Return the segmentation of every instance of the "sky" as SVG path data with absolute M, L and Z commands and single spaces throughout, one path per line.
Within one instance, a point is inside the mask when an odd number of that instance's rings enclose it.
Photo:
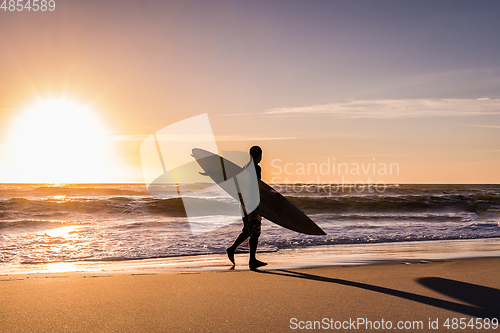
M 85 1 L 55 0 L 55 11 L 0 11 L 0 182 L 51 181 L 49 175 L 61 165 L 68 171 L 64 181 L 143 182 L 139 147 L 148 136 L 169 125 L 206 112 L 219 150 L 248 150 L 251 145 L 260 145 L 264 151 L 262 163 L 263 180 L 270 182 L 337 182 L 438 183 L 500 183 L 500 1 L 291 1 Z M 40 119 L 33 116 L 33 105 L 48 100 L 55 102 L 63 100 L 88 109 L 95 121 L 77 112 L 78 107 Z M 80 154 L 81 162 L 66 165 L 63 158 L 75 160 L 75 148 L 84 143 L 81 139 L 69 148 L 61 146 L 78 129 L 82 137 L 96 135 L 97 126 L 107 146 L 88 138 L 89 145 L 100 152 Z M 101 169 L 82 179 L 72 175 L 89 169 L 90 164 Z M 320 172 L 317 167 L 325 163 L 331 167 Z M 44 132 L 55 134 L 49 140 Z M 393 164 L 392 172 L 383 169 Z

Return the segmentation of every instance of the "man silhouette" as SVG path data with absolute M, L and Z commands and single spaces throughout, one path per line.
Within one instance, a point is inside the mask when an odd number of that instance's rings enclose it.
M 242 231 L 231 246 L 226 249 L 227 256 L 234 266 L 235 265 L 234 254 L 237 247 L 250 237 L 249 244 L 249 266 L 252 270 L 268 264 L 256 259 L 256 252 L 258 244 L 258 240 L 261 233 L 261 224 L 262 216 L 253 211 L 249 214 L 244 216 L 243 219 L 244 225 Z M 261 168 L 258 164 L 262 158 L 262 149 L 258 146 L 252 146 L 249 152 L 252 158 L 255 168 L 258 180 L 261 180 Z

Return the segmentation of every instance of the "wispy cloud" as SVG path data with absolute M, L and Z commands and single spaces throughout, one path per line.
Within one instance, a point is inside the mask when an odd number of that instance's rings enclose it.
M 500 129 L 500 125 L 483 125 L 467 124 L 463 124 L 462 126 L 476 127 L 485 128 L 496 128 Z
M 343 155 L 338 155 L 341 157 L 380 157 L 380 156 L 384 157 L 388 156 L 389 157 L 399 157 L 412 156 L 416 156 L 416 154 L 400 154 L 380 153 L 378 154 L 361 154 Z
M 363 100 L 340 103 L 335 103 L 315 105 L 300 107 L 282 107 L 269 110 L 264 112 L 265 115 L 310 115 L 314 114 L 321 115 L 329 115 L 344 118 L 400 118 L 423 117 L 451 117 L 485 115 L 500 115 L 500 99 L 480 98 L 482 99 L 411 99 L 389 100 Z
M 280 137 L 262 137 L 240 136 L 216 136 L 216 141 L 259 141 L 282 140 L 288 140 L 299 139 L 299 137 L 292 136 Z M 111 136 L 113 141 L 143 141 L 150 136 L 146 134 L 125 134 L 123 135 L 115 135 Z M 177 140 L 181 140 L 181 141 L 185 139 L 185 137 L 177 137 L 179 138 L 174 137 L 158 136 L 159 140 L 173 141 Z
M 494 149 L 492 150 L 476 150 L 473 152 L 488 153 L 493 153 L 500 152 L 500 149 Z
M 291 140 L 298 139 L 300 138 L 295 136 L 277 137 L 262 137 L 240 136 L 215 136 L 216 141 L 263 141 L 286 140 Z M 140 134 L 129 134 L 127 135 L 116 135 L 112 136 L 112 141 L 143 141 L 150 135 Z M 159 140 L 163 139 L 167 139 L 167 141 L 175 141 L 177 139 L 172 137 L 166 138 L 160 136 L 158 138 Z M 176 138 L 181 141 L 184 138 Z M 303 139 L 302 137 L 299 139 Z
M 216 141 L 265 141 L 286 140 L 291 140 L 298 139 L 300 138 L 298 137 L 293 136 L 281 137 L 253 137 L 247 136 L 249 137 L 243 136 L 216 136 Z
M 230 135 L 224 136 L 226 135 L 216 135 L 215 137 L 216 141 L 268 141 L 286 140 L 290 140 L 319 139 L 344 138 L 351 137 L 361 137 L 365 138 L 370 136 L 365 135 L 347 134 L 342 134 L 338 134 L 318 135 L 291 136 L 278 136 L 274 137 L 270 136 L 248 136 L 242 135 L 236 136 Z
M 143 141 L 150 135 L 144 134 L 112 134 L 110 138 L 114 141 Z
M 344 138 L 349 137 L 370 137 L 367 135 L 345 134 L 331 134 L 327 135 L 307 136 L 278 136 L 274 137 L 270 136 L 256 136 L 234 135 L 216 135 L 215 140 L 219 142 L 224 142 L 231 141 L 229 142 L 249 141 L 253 142 L 258 141 L 267 141 L 290 140 L 294 140 L 301 139 L 299 140 L 310 139 L 319 139 L 336 138 L 340 137 Z M 150 136 L 146 134 L 114 134 L 109 136 L 112 141 L 130 141 L 141 142 Z M 173 141 L 186 141 L 184 136 L 175 137 L 157 136 L 158 140 Z M 191 136 L 189 137 L 193 140 L 197 138 Z

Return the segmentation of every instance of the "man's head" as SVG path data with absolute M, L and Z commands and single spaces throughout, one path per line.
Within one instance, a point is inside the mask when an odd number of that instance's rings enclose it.
M 262 157 L 262 149 L 258 146 L 252 146 L 249 152 L 252 157 L 255 163 L 259 163 L 261 161 Z

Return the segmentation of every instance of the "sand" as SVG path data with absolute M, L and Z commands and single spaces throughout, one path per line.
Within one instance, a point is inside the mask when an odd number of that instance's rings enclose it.
M 252 332 L 311 331 L 301 328 L 318 321 L 325 327 L 332 328 L 341 324 L 350 328 L 346 331 L 364 331 L 367 325 L 360 322 L 370 320 L 379 332 L 391 322 L 392 331 L 401 331 L 395 325 L 423 325 L 406 331 L 431 332 L 449 331 L 443 325 L 448 317 L 451 325 L 453 318 L 467 318 L 467 324 L 476 317 L 500 317 L 500 258 L 479 258 L 412 264 L 388 264 L 357 266 L 337 266 L 305 269 L 273 270 L 258 272 L 242 270 L 213 271 L 197 273 L 175 273 L 169 272 L 140 274 L 128 272 L 97 273 L 93 272 L 0 275 L 0 332 L 48 331 L 109 332 L 140 331 L 225 331 Z M 438 329 L 429 329 L 429 322 L 438 323 Z M 475 331 L 469 328 L 461 331 Z

